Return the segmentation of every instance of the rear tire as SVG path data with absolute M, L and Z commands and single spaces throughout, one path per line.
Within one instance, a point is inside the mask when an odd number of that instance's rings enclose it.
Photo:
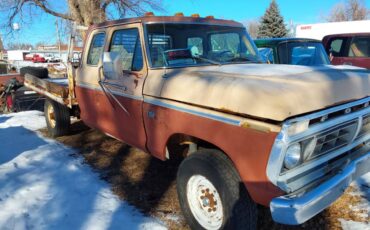
M 49 99 L 48 98 L 45 102 L 44 107 L 44 112 L 48 130 L 50 136 L 55 137 L 61 136 L 67 134 L 69 130 L 70 124 L 70 115 L 69 108 L 63 105 Z
M 221 151 L 215 150 L 201 150 L 192 154 L 183 161 L 179 168 L 177 176 L 177 190 L 180 204 L 183 213 L 188 223 L 192 229 L 256 229 L 257 221 L 257 206 L 249 196 L 237 172 L 232 163 Z

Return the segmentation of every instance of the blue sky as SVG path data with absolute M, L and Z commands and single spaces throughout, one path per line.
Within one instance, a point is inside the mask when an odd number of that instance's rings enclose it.
M 202 16 L 213 15 L 218 18 L 231 19 L 243 22 L 260 18 L 264 13 L 271 0 L 261 0 L 257 1 L 247 0 L 163 0 L 166 15 L 172 15 L 177 12 L 182 12 L 186 15 L 190 15 L 194 13 L 198 13 Z M 291 19 L 296 24 L 323 22 L 323 16 L 328 14 L 332 6 L 343 1 L 339 0 L 276 0 L 287 25 Z M 55 17 L 39 13 L 38 12 L 37 16 L 33 16 L 31 24 L 22 25 L 20 29 L 11 37 L 3 35 L 4 44 L 11 42 L 25 42 L 35 44 L 38 42 L 55 43 L 56 40 Z M 64 8 L 61 4 L 62 1 L 52 3 L 59 9 Z M 370 0 L 365 0 L 365 4 L 370 8 Z M 0 30 L 1 35 L 6 32 Z M 4 13 L 3 15 L 0 20 L 4 20 Z

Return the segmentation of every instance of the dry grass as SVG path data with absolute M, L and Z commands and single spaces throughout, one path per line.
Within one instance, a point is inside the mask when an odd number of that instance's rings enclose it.
M 57 140 L 67 145 L 80 150 L 79 154 L 84 158 L 86 163 L 90 165 L 98 172 L 101 178 L 111 184 L 112 191 L 122 199 L 128 202 L 146 214 L 157 217 L 164 221 L 170 229 L 189 229 L 182 215 L 177 198 L 176 187 L 176 173 L 180 160 L 175 159 L 169 161 L 163 162 L 137 149 L 106 136 L 98 131 L 87 128 L 80 121 L 72 125 L 72 131 L 70 135 L 57 138 Z M 356 221 L 366 221 L 360 211 L 354 211 L 350 209 L 350 205 L 354 206 L 361 201 L 361 197 L 352 195 L 349 192 L 353 190 L 352 186 L 348 192 L 326 210 L 303 225 L 293 227 L 280 225 L 273 222 L 270 215 L 269 209 L 262 207 L 259 208 L 258 224 L 258 229 L 342 229 L 338 218 Z M 47 136 L 46 130 L 42 130 L 42 133 Z

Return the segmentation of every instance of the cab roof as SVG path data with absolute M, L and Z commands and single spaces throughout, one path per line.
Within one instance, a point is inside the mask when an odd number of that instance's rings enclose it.
M 174 23 L 195 24 L 203 24 L 216 25 L 236 27 L 244 28 L 243 24 L 232 20 L 216 19 L 212 17 L 208 18 L 197 17 L 175 16 L 145 16 L 141 17 L 138 17 L 121 19 L 117 20 L 108 21 L 92 25 L 90 29 L 100 28 L 126 24 L 137 23 L 149 24 L 162 23 Z
M 257 46 L 262 45 L 270 45 L 275 46 L 285 42 L 316 42 L 321 43 L 321 41 L 319 40 L 307 38 L 265 38 L 263 39 L 255 39 L 254 41 Z

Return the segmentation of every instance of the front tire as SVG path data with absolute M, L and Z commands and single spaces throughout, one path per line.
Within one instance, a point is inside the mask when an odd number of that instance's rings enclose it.
M 45 101 L 44 108 L 44 112 L 48 130 L 50 136 L 55 137 L 61 136 L 67 134 L 69 130 L 70 124 L 70 117 L 69 108 L 63 105 L 49 99 Z
M 244 186 L 241 182 L 239 176 L 232 163 L 223 153 L 217 150 L 201 150 L 192 154 L 183 161 L 179 168 L 177 176 L 177 190 L 180 204 L 183 213 L 188 223 L 192 229 L 256 229 L 257 219 L 257 206 L 250 198 Z

